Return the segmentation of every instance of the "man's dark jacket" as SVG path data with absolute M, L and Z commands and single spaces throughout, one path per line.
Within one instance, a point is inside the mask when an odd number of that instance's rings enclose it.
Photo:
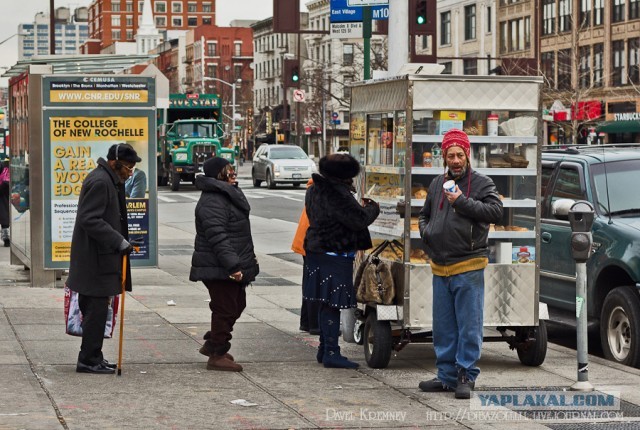
M 197 176 L 195 185 L 202 193 L 195 210 L 196 236 L 190 276 L 191 281 L 229 280 L 231 274 L 241 271 L 243 275 L 242 284 L 247 284 L 253 281 L 259 272 L 259 267 L 254 250 L 249 219 L 250 207 L 248 202 L 242 191 L 230 183 L 204 176 Z
M 452 178 L 441 175 L 435 178 L 430 184 L 425 204 L 419 215 L 419 224 L 420 234 L 426 246 L 426 251 L 429 257 L 438 265 L 449 265 L 474 258 L 488 257 L 488 238 L 489 224 L 502 222 L 503 206 L 494 183 L 489 177 L 472 170 L 468 170 L 456 183 L 462 193 L 451 206 L 443 194 L 443 182 Z M 471 176 L 469 197 L 466 193 L 469 189 L 469 174 Z
M 307 252 L 323 253 L 328 252 L 344 252 L 368 249 L 372 247 L 370 235 L 367 227 L 374 222 L 379 213 L 379 206 L 375 204 L 361 206 L 350 192 L 348 185 L 343 182 L 317 174 L 313 174 L 313 186 L 308 189 L 305 198 L 305 205 L 310 224 L 306 234 L 304 247 Z
M 103 158 L 99 158 L 97 167 L 84 178 L 79 198 L 77 214 L 72 238 L 69 275 L 66 283 L 70 289 L 84 295 L 96 297 L 105 297 L 121 294 L 122 257 L 119 251 L 123 239 L 128 240 L 127 213 L 124 192 L 124 186 L 120 179 Z M 127 260 L 127 291 L 131 291 L 130 264 Z

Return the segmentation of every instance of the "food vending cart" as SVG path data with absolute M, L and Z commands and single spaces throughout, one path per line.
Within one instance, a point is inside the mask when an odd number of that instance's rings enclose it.
M 384 240 L 396 241 L 401 247 L 387 247 L 380 257 L 391 266 L 396 291 L 394 304 L 360 303 L 357 310 L 343 319 L 343 339 L 363 344 L 366 361 L 370 367 L 383 368 L 388 365 L 393 350 L 399 351 L 410 342 L 431 342 L 432 310 L 432 272 L 418 230 L 418 213 L 424 204 L 430 182 L 444 171 L 440 146 L 443 134 L 451 128 L 463 129 L 470 137 L 472 168 L 491 177 L 495 182 L 504 206 L 504 215 L 501 223 L 489 227 L 489 265 L 485 271 L 485 291 L 484 314 L 485 341 L 505 341 L 524 365 L 537 366 L 544 362 L 547 346 L 547 335 L 543 319 L 547 317 L 546 305 L 539 303 L 539 263 L 535 252 L 540 249 L 539 235 L 540 211 L 540 147 L 541 143 L 540 92 L 542 79 L 535 77 L 420 75 L 409 75 L 385 80 L 356 83 L 352 86 L 350 120 L 350 151 L 363 165 L 357 186 L 359 195 L 380 202 L 381 214 L 370 228 L 374 246 Z

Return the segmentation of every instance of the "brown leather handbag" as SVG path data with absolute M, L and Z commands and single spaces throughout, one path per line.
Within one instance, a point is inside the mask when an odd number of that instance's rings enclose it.
M 383 261 L 379 258 L 379 254 L 387 247 L 398 247 L 398 244 L 391 241 L 385 240 L 373 250 L 371 254 L 363 260 L 357 270 L 354 285 L 356 289 L 356 298 L 359 303 L 372 303 L 388 305 L 393 304 L 395 297 L 395 286 L 389 263 Z

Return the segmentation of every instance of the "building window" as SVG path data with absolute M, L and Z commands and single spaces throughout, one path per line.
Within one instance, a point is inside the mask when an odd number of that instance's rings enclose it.
M 187 12 L 192 13 L 197 12 L 197 3 L 191 2 L 189 2 L 187 8 Z
M 606 0 L 594 0 L 594 26 L 596 26 L 603 25 L 604 21 L 604 1 Z
M 350 121 L 350 112 L 348 111 L 343 111 L 342 114 L 342 120 L 344 124 L 348 124 Z
M 555 52 L 545 52 L 541 54 L 541 66 L 543 77 L 547 86 L 550 88 L 555 88 Z
M 566 32 L 571 31 L 572 26 L 571 22 L 572 16 L 571 18 L 572 10 L 572 0 L 559 0 L 559 32 Z
M 133 16 L 129 15 L 130 16 L 126 16 L 126 26 L 128 27 L 132 27 L 133 25 Z
M 120 30 L 112 30 L 112 40 L 117 41 L 121 40 L 120 39 L 121 34 Z
M 556 0 L 544 0 L 543 7 L 543 26 L 542 31 L 543 35 L 549 35 L 555 33 L 556 4 Z
M 472 40 L 476 38 L 476 5 L 470 5 L 464 7 L 465 13 L 465 40 Z
M 202 6 L 202 12 L 209 13 L 213 12 L 212 11 L 212 8 L 211 3 L 203 3 Z
M 126 37 L 127 41 L 130 41 L 134 39 L 133 30 L 126 30 Z
M 487 7 L 487 26 L 486 33 L 490 34 L 491 32 L 492 34 L 492 9 L 489 5 L 489 7 Z
M 236 80 L 241 79 L 242 65 L 237 64 L 235 65 L 234 66 L 234 80 Z
M 155 12 L 158 13 L 166 13 L 167 11 L 166 6 L 166 2 L 164 1 L 156 1 L 154 6 L 155 8 Z M 139 5 L 139 9 L 137 9 L 141 12 L 143 8 L 143 7 Z
M 531 18 L 530 16 L 526 16 L 525 18 L 524 16 L 524 48 L 526 49 L 530 49 L 531 45 Z
M 133 12 L 133 2 L 131 1 L 127 1 L 125 4 L 125 11 L 128 12 Z
M 352 65 L 354 60 L 354 48 L 353 44 L 343 44 L 343 65 Z
M 566 90 L 571 89 L 571 65 L 572 61 L 571 56 L 571 49 L 566 49 L 558 51 L 558 59 L 557 60 L 558 64 L 558 83 L 557 88 L 562 90 Z
M 172 4 L 172 13 L 182 13 L 183 9 L 182 6 L 183 6 L 182 2 L 180 2 L 172 1 L 171 6 Z
M 217 55 L 217 43 L 213 42 L 207 42 L 207 56 L 212 57 L 218 56 Z
M 591 79 L 590 75 L 591 69 L 591 61 L 590 57 L 591 53 L 591 49 L 590 45 L 585 47 L 579 47 L 579 66 L 578 71 L 579 75 L 578 79 L 580 88 L 589 88 L 591 83 Z
M 640 0 L 629 0 L 629 20 L 638 19 L 640 16 Z
M 242 54 L 242 42 L 235 42 L 234 45 L 234 55 L 237 56 L 241 56 Z
M 625 0 L 613 0 L 612 21 L 613 22 L 621 22 L 625 20 Z
M 500 52 L 505 54 L 508 50 L 508 22 L 504 21 L 500 23 Z
M 111 7 L 111 11 L 114 12 L 120 12 L 120 3 L 118 2 L 112 2 Z
M 197 26 L 197 17 L 188 17 L 187 20 L 188 26 L 195 27 L 193 26 Z
M 166 27 L 166 17 L 164 16 L 156 16 L 155 18 L 155 22 L 157 27 L 162 27 L 162 28 Z
M 477 75 L 477 59 L 464 59 L 463 62 L 463 74 L 466 75 Z
M 351 95 L 351 87 L 348 85 L 354 81 L 354 77 L 349 75 L 345 75 L 343 78 L 343 98 L 346 99 L 350 99 Z
M 612 67 L 612 79 L 611 86 L 617 86 L 626 85 L 627 83 L 626 65 L 624 51 L 625 47 L 625 43 L 622 39 L 618 41 L 612 41 L 612 51 L 611 55 Z
M 203 17 L 202 20 L 202 24 L 205 25 L 211 25 L 212 23 L 212 18 L 210 17 Z
M 112 15 L 111 18 L 111 23 L 112 27 L 120 27 L 121 23 L 121 17 L 118 15 Z
M 629 82 L 635 85 L 640 84 L 640 38 L 633 38 L 628 40 L 628 62 L 627 62 L 629 70 Z
M 210 77 L 217 78 L 217 65 L 215 64 L 208 64 L 207 67 L 207 77 Z
M 602 87 L 604 84 L 604 73 L 603 75 L 604 67 L 604 45 L 601 43 L 594 45 L 594 49 L 593 58 L 594 62 L 593 67 L 593 85 L 596 87 Z
M 144 1 L 138 1 L 138 12 L 140 12 L 140 14 L 143 10 Z M 165 10 L 166 8 L 166 3 L 165 5 Z M 163 2 L 165 1 L 161 2 L 161 3 L 165 3 Z
M 592 0 L 580 0 L 580 27 L 585 28 L 591 26 L 591 19 L 592 9 L 591 11 L 592 4 Z
M 441 17 L 441 36 L 440 45 L 449 45 L 451 42 L 451 11 L 447 12 L 440 13 Z
M 172 27 L 182 27 L 182 17 L 172 17 Z

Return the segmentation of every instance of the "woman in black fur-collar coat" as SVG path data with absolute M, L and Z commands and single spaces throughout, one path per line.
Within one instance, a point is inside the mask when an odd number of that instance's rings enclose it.
M 354 197 L 353 178 L 358 175 L 360 167 L 358 161 L 348 154 L 332 154 L 321 159 L 319 165 L 320 174 L 313 174 L 314 185 L 308 189 L 305 200 L 305 206 L 310 224 L 305 237 L 306 263 L 303 284 L 304 288 L 303 295 L 305 300 L 320 301 L 320 343 L 316 359 L 326 367 L 357 368 L 358 364 L 348 360 L 340 354 L 338 343 L 340 320 L 340 309 L 355 307 L 356 301 L 353 283 L 353 263 L 356 251 L 372 248 L 368 227 L 377 217 L 380 210 L 377 203 L 367 199 L 362 206 Z

